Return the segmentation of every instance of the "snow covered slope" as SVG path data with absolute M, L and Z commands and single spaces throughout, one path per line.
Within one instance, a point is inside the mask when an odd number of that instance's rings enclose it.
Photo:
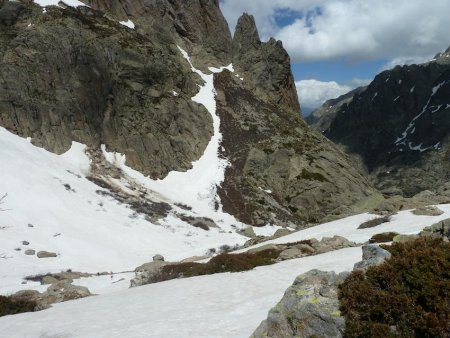
M 356 261 L 361 260 L 361 248 L 350 248 L 320 255 L 287 261 L 275 265 L 262 267 L 244 273 L 228 273 L 174 280 L 59 304 L 48 310 L 0 318 L 0 332 L 9 338 L 18 337 L 109 337 L 147 337 L 170 338 L 189 337 L 204 338 L 227 337 L 248 337 L 267 315 L 267 311 L 280 300 L 286 288 L 290 286 L 297 275 L 315 268 L 326 270 L 342 271 L 351 269 Z
M 7 193 L 0 215 L 0 261 L 0 294 L 11 292 L 19 288 L 26 288 L 30 285 L 21 285 L 22 278 L 28 275 L 60 271 L 70 269 L 75 271 L 92 272 L 133 270 L 137 266 L 151 260 L 154 254 L 159 253 L 163 255 L 169 260 L 177 260 L 196 255 L 204 255 L 208 249 L 225 245 L 243 244 L 246 238 L 232 231 L 231 227 L 225 229 L 212 228 L 208 231 L 194 227 L 182 221 L 171 213 L 157 224 L 149 223 L 142 214 L 137 214 L 126 205 L 120 203 L 112 197 L 97 193 L 103 189 L 86 179 L 89 168 L 89 160 L 85 153 L 83 145 L 74 143 L 68 152 L 60 156 L 56 155 L 34 146 L 28 141 L 0 128 L 0 195 Z M 55 258 L 38 259 L 35 255 L 30 256 L 23 254 L 26 249 L 51 251 L 59 255 Z M 24 246 L 23 241 L 30 242 Z

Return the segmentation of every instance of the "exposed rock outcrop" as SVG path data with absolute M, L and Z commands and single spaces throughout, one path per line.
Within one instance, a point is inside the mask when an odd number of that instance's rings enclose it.
M 363 201 L 375 193 L 360 173 L 349 165 L 345 155 L 318 133 L 310 129 L 299 115 L 261 99 L 246 87 L 245 83 L 229 72 L 225 71 L 215 75 L 214 81 L 217 92 L 217 111 L 221 119 L 221 131 L 223 135 L 223 156 L 229 159 L 231 165 L 226 169 L 224 182 L 219 191 L 224 210 L 232 214 L 245 223 L 258 226 L 268 223 L 281 224 L 298 224 L 317 221 L 333 213 L 340 214 L 351 213 L 354 204 Z
M 255 338 L 272 337 L 270 338 L 286 337 L 305 337 L 342 337 L 344 332 L 345 324 L 345 320 L 340 314 L 338 296 L 338 287 L 344 280 L 348 273 L 343 273 L 337 274 L 333 272 L 325 272 L 317 270 L 312 270 L 302 275 L 298 276 L 292 286 L 287 289 L 282 299 L 274 308 L 269 311 L 268 318 L 261 323 L 251 337 Z
M 103 143 L 110 149 L 126 154 L 128 164 L 155 178 L 162 177 L 172 170 L 183 170 L 191 167 L 191 162 L 201 156 L 212 134 L 212 120 L 205 108 L 190 99 L 198 90 L 199 78 L 191 72 L 189 65 L 183 58 L 172 35 L 164 31 L 150 35 L 140 34 L 106 17 L 103 13 L 86 7 L 72 8 L 48 7 L 45 15 L 37 5 L 27 4 L 14 25 L 0 27 L 2 39 L 0 54 L 0 125 L 22 136 L 29 136 L 35 144 L 57 153 L 67 151 L 73 140 L 95 147 Z
M 146 35 L 154 36 L 159 34 L 170 35 L 176 43 L 186 49 L 193 58 L 193 62 L 196 68 L 206 71 L 208 66 L 217 66 L 228 65 L 231 61 L 231 35 L 226 21 L 219 7 L 219 0 L 193 0 L 189 1 L 177 0 L 120 0 L 116 1 L 94 0 L 85 0 L 84 2 L 95 8 L 107 13 L 117 19 L 125 21 L 131 19 L 136 26 L 137 31 Z
M 233 65 L 238 77 L 244 78 L 244 86 L 253 92 L 258 98 L 296 115 L 301 113 L 294 81 L 291 71 L 289 55 L 283 47 L 281 41 L 277 41 L 272 38 L 267 42 L 261 42 L 253 16 L 245 14 L 239 18 L 233 38 L 232 47 L 232 57 Z
M 55 282 L 49 286 L 45 292 L 41 293 L 37 291 L 33 290 L 26 290 L 20 291 L 12 295 L 11 297 L 16 300 L 22 300 L 34 302 L 36 303 L 36 310 L 41 310 L 49 308 L 53 304 L 86 297 L 91 296 L 91 294 L 87 287 L 72 285 L 70 281 L 65 280 L 63 281 Z

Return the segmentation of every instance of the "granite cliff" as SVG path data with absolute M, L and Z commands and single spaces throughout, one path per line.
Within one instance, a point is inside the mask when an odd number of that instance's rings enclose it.
M 62 153 L 69 149 L 72 141 L 86 144 L 93 150 L 104 144 L 108 150 L 125 154 L 128 165 L 155 179 L 163 178 L 171 171 L 184 171 L 192 167 L 192 163 L 201 157 L 213 133 L 212 120 L 204 106 L 191 100 L 203 80 L 190 69 L 179 48 L 186 50 L 196 68 L 208 73 L 208 67 L 233 64 L 234 73 L 226 71 L 214 75 L 217 98 L 218 114 L 221 118 L 222 154 L 229 162 L 219 194 L 224 210 L 250 225 L 278 224 L 295 226 L 360 210 L 361 203 L 375 193 L 361 173 L 352 167 L 343 153 L 319 133 L 310 129 L 302 119 L 288 55 L 279 40 L 260 41 L 253 17 L 245 14 L 240 18 L 233 38 L 217 1 L 137 0 L 104 1 L 86 0 L 86 6 L 73 7 L 63 4 L 43 8 L 31 1 L 14 2 L 2 0 L 0 4 L 0 125 L 21 136 L 30 137 L 33 143 L 55 153 Z

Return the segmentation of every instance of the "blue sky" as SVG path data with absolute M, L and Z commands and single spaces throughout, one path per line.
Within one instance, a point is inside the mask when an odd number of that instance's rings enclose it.
M 326 100 L 338 96 L 358 86 L 367 84 L 381 71 L 399 64 L 421 63 L 431 59 L 437 52 L 447 49 L 450 44 L 450 21 L 448 17 L 450 6 L 450 0 L 432 0 L 432 7 L 429 0 L 290 0 L 221 0 L 221 8 L 233 33 L 238 18 L 244 11 L 254 16 L 262 41 L 274 37 L 281 41 L 291 57 L 293 72 L 302 108 L 306 113 L 320 105 Z

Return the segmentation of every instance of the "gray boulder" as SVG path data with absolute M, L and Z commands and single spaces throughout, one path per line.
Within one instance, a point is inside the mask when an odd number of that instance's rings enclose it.
M 419 207 L 412 211 L 413 214 L 416 215 L 437 216 L 442 215 L 443 213 L 443 211 L 438 208 L 434 206 L 425 206 L 423 207 Z
M 162 255 L 158 254 L 157 253 L 154 257 L 153 255 L 153 262 L 162 261 L 164 261 L 164 257 Z
M 440 238 L 449 240 L 450 238 L 450 218 L 449 218 L 434 224 L 428 227 L 424 228 L 422 232 L 421 231 L 420 236 L 430 236 L 436 238 Z
M 391 257 L 391 255 L 388 251 L 381 248 L 377 245 L 363 245 L 362 248 L 363 255 L 362 256 L 362 261 L 358 262 L 354 265 L 354 270 L 361 270 L 366 271 L 369 267 L 381 264 L 387 259 Z
M 57 254 L 53 252 L 44 251 L 40 251 L 37 253 L 37 257 L 40 258 L 48 258 L 57 257 Z
M 32 249 L 28 249 L 24 251 L 25 255 L 35 255 L 36 251 Z
M 269 312 L 267 319 L 263 321 L 252 335 L 251 338 L 308 337 L 342 337 L 344 332 L 345 322 L 339 311 L 338 291 L 338 287 L 344 280 L 348 273 L 337 274 L 334 272 L 325 272 L 317 270 L 312 270 L 297 277 L 293 285 L 288 288 L 280 302 L 273 308 Z

